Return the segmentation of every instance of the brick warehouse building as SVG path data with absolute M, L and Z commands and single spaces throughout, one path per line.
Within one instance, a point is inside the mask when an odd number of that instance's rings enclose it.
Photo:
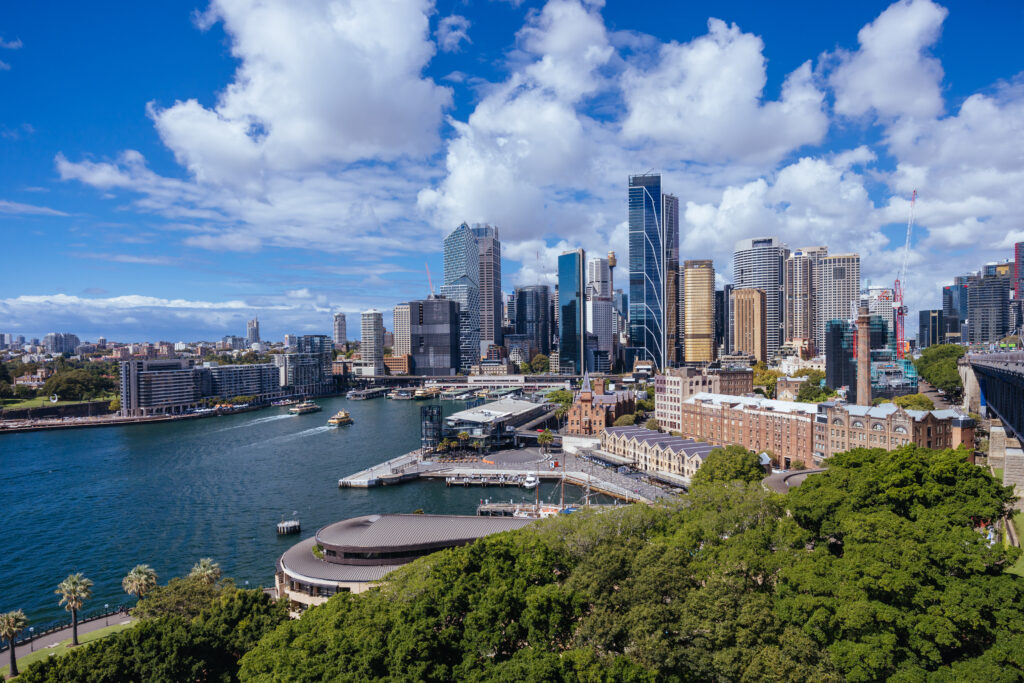
M 623 415 L 634 413 L 636 409 L 633 391 L 619 391 L 605 392 L 605 379 L 590 379 L 589 374 L 585 374 L 579 391 L 574 402 L 568 411 L 567 433 L 574 435 L 598 435 L 607 427 L 611 427 L 617 418 Z
M 753 392 L 753 370 L 748 367 L 736 367 L 717 369 L 684 367 L 669 369 L 663 374 L 655 375 L 655 417 L 660 427 L 668 432 L 681 431 L 681 408 L 683 401 L 700 392 L 741 396 Z
M 819 405 L 815 426 L 814 455 L 817 460 L 858 447 L 896 449 L 911 442 L 920 447 L 939 449 L 957 448 L 962 445 L 973 451 L 975 444 L 975 421 L 956 409 L 926 411 L 903 409 L 890 402 L 871 407 L 841 404 L 827 402 Z

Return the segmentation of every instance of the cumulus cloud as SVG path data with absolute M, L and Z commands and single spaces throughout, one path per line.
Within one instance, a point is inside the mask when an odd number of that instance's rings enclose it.
M 932 117 L 941 114 L 944 108 L 941 90 L 943 70 L 938 60 L 927 54 L 927 49 L 937 41 L 948 10 L 928 0 L 901 0 L 888 8 L 874 21 L 861 29 L 858 35 L 860 49 L 853 53 L 841 51 L 836 55 L 840 64 L 831 74 L 829 81 L 835 92 L 835 111 L 841 115 L 855 117 L 874 111 L 881 117 L 905 116 Z
M 439 23 L 436 34 L 439 47 L 445 52 L 458 52 L 462 42 L 471 43 L 468 32 L 471 23 L 466 17 L 459 15 L 451 15 L 443 18 Z

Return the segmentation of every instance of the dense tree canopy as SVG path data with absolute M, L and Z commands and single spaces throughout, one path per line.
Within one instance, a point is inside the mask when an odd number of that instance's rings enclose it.
M 957 368 L 957 360 L 966 353 L 963 346 L 953 344 L 931 345 L 923 350 L 921 356 L 915 360 L 915 365 L 920 376 L 931 385 L 953 396 L 959 395 L 962 390 L 962 383 Z
M 738 445 L 732 445 L 722 448 L 716 448 L 711 451 L 693 478 L 693 485 L 730 482 L 734 481 L 755 482 L 762 480 L 766 474 L 758 455 Z
M 933 410 L 935 407 L 934 402 L 924 394 L 913 394 L 895 397 L 893 401 L 896 405 L 906 409 L 923 410 Z
M 59 371 L 48 379 L 43 388 L 43 392 L 47 395 L 57 394 L 62 400 L 89 400 L 110 394 L 115 388 L 115 381 L 109 377 L 94 371 L 82 368 Z
M 538 353 L 531 360 L 530 365 L 533 372 L 537 374 L 547 373 L 549 370 L 549 359 L 546 355 Z

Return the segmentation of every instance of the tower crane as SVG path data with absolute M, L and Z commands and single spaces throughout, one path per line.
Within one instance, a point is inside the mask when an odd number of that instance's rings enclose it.
M 902 267 L 895 282 L 893 306 L 895 315 L 896 349 L 897 359 L 904 359 L 905 340 L 904 335 L 904 322 L 907 309 L 904 303 L 904 294 L 903 287 L 906 283 L 909 253 L 911 242 L 912 230 L 915 218 L 916 188 L 912 194 L 910 205 L 904 249 Z

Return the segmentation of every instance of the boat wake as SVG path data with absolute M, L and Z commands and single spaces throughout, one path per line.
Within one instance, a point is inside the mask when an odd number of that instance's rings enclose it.
M 276 415 L 258 418 L 254 420 L 216 430 L 214 433 L 228 431 L 245 427 L 250 427 L 258 424 L 276 421 L 279 420 L 292 418 L 293 416 L 289 414 L 284 414 L 282 415 Z
M 266 443 L 288 441 L 299 438 L 335 430 L 334 426 L 324 425 L 308 429 L 292 434 L 284 435 L 267 440 Z

